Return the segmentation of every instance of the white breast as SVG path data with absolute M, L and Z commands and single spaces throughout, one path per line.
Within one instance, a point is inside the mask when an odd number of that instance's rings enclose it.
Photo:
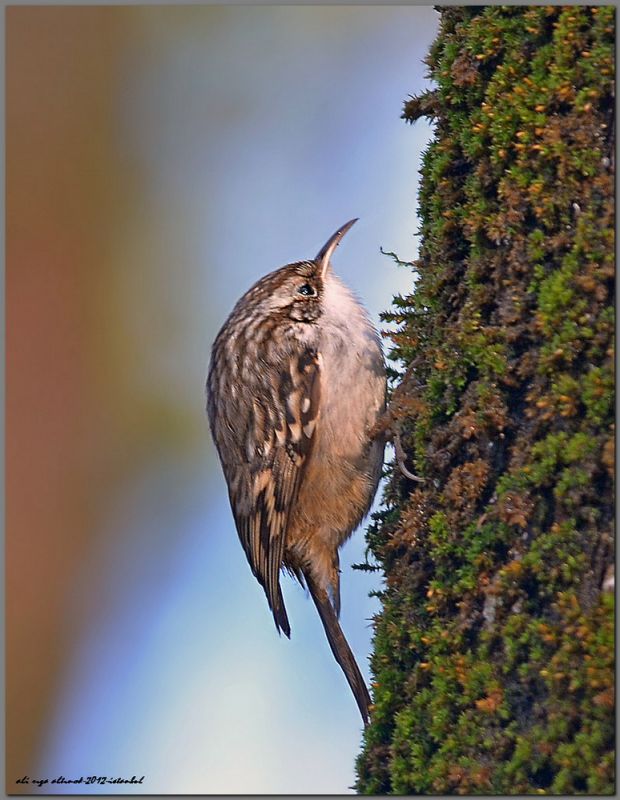
M 330 269 L 325 281 L 321 322 L 321 353 L 322 357 L 321 394 L 321 422 L 319 427 L 327 435 L 335 437 L 341 454 L 351 460 L 357 460 L 367 442 L 367 434 L 384 407 L 386 378 L 383 357 L 378 336 L 364 308 L 349 289 Z

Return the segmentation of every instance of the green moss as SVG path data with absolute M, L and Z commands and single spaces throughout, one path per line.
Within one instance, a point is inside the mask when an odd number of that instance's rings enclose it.
M 586 409 L 586 417 L 597 425 L 602 425 L 611 418 L 615 398 L 614 389 L 614 376 L 612 372 L 592 365 L 582 380 L 583 390 L 582 396 Z
M 613 595 L 600 587 L 613 558 L 614 241 L 613 106 L 615 16 L 613 7 L 441 7 L 441 31 L 427 59 L 436 89 L 406 103 L 405 118 L 432 117 L 436 134 L 424 157 L 420 194 L 421 248 L 409 294 L 398 297 L 384 318 L 398 324 L 390 357 L 408 371 L 398 391 L 398 412 L 408 461 L 426 481 L 412 486 L 393 468 L 383 504 L 368 533 L 369 548 L 386 578 L 381 612 L 375 620 L 373 710 L 358 763 L 358 791 L 370 794 L 455 793 L 459 794 L 614 793 L 613 640 Z

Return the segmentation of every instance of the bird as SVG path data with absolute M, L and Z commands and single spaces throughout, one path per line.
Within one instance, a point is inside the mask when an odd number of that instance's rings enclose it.
M 252 572 L 264 590 L 278 632 L 290 638 L 290 625 L 281 589 L 280 575 L 284 571 L 306 587 L 315 604 L 333 654 L 345 674 L 365 726 L 368 722 L 372 698 L 340 625 L 340 582 L 339 549 L 368 514 L 380 481 L 387 435 L 380 423 L 386 408 L 386 369 L 379 336 L 360 300 L 332 270 L 331 256 L 357 218 L 341 226 L 326 242 L 314 259 L 290 263 L 262 277 L 240 298 L 213 342 L 206 387 L 208 421 L 226 481 L 232 512 L 239 538 Z

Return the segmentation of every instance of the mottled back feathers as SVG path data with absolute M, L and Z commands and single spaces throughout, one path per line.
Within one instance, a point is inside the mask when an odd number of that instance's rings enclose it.
M 300 303 L 294 295 L 291 307 L 277 304 L 278 298 L 270 305 L 280 319 L 278 327 L 264 323 L 258 352 L 253 321 L 238 304 L 214 343 L 208 379 L 208 413 L 211 428 L 228 486 L 231 505 L 239 537 L 253 572 L 264 589 L 278 629 L 290 636 L 290 629 L 279 586 L 279 573 L 282 566 L 287 528 L 307 459 L 310 453 L 320 411 L 320 356 L 317 350 L 318 334 L 311 322 L 301 322 L 295 317 L 316 316 L 318 309 L 305 294 Z M 307 264 L 290 266 L 293 292 L 297 281 L 312 278 Z M 264 297 L 264 282 L 271 283 L 271 274 L 249 291 Z M 284 330 L 286 338 L 270 346 L 272 336 L 282 336 Z

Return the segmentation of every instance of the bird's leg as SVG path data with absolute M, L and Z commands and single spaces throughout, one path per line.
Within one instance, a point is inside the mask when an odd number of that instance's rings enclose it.
M 389 407 L 377 421 L 370 432 L 370 438 L 374 439 L 382 435 L 384 436 L 386 441 L 391 441 L 394 446 L 397 464 L 402 474 L 410 480 L 422 483 L 426 480 L 418 476 L 408 470 L 405 464 L 405 455 L 400 436 L 400 421 L 396 419 L 391 409 Z
M 370 430 L 368 435 L 371 441 L 384 435 L 387 440 L 392 440 L 391 428 L 395 421 L 391 409 L 387 408 L 377 420 L 374 425 Z

